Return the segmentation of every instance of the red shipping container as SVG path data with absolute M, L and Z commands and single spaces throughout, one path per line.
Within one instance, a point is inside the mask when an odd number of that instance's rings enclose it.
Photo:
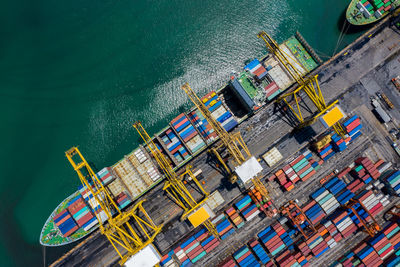
M 93 218 L 93 216 L 89 211 L 87 214 L 80 218 L 77 222 L 77 224 L 81 227 L 87 222 Z
M 186 116 L 184 115 L 186 114 L 182 113 L 180 114 L 175 118 L 172 120 L 171 119 L 171 124 L 173 124 L 177 121 L 181 119 L 181 118 Z M 196 114 L 194 113 L 194 111 L 192 115 Z
M 290 163 L 291 168 L 292 167 L 297 163 L 301 161 L 304 157 L 305 156 L 301 155 L 300 156 L 295 159 L 295 160 Z
M 309 162 L 308 164 L 296 173 L 299 175 L 300 175 L 307 171 L 310 167 L 311 169 L 311 165 Z
M 215 249 L 219 244 L 219 242 L 215 243 L 213 245 L 209 247 L 205 250 L 206 252 L 207 253 L 208 253 Z
M 347 126 L 346 127 L 347 132 L 349 132 L 356 128 L 356 127 L 360 125 L 360 119 L 356 118 L 358 119 L 355 120 Z

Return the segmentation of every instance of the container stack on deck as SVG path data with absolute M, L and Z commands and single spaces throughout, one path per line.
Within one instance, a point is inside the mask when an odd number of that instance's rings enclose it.
M 204 117 L 199 110 L 198 111 L 197 109 L 193 111 L 188 113 L 189 118 L 195 126 L 206 141 L 208 143 L 213 141 L 217 136 L 213 129 L 208 122 Z
M 78 195 L 78 196 L 71 200 L 69 204 L 68 205 L 68 210 L 80 228 L 81 227 L 86 228 L 96 219 L 93 215 L 80 195 Z
M 236 120 L 230 111 L 226 109 L 222 102 L 219 98 L 215 91 L 212 91 L 202 98 L 202 100 L 205 105 L 211 113 L 213 117 L 217 120 L 226 131 L 229 131 L 233 129 L 238 124 Z
M 183 113 L 177 117 L 173 120 L 171 122 L 172 127 L 176 130 L 181 138 L 185 143 L 192 153 L 196 153 L 198 151 L 206 145 L 196 130 L 190 122 L 187 116 Z
M 190 157 L 189 153 L 185 147 L 170 127 L 169 129 L 164 132 L 160 137 L 168 150 L 174 157 L 178 163 L 179 163 Z M 191 122 L 187 121 L 185 117 L 181 117 L 181 120 L 176 121 L 174 126 L 174 123 L 173 126 L 178 128 L 178 132 L 188 126 Z
M 250 62 L 250 63 L 246 65 L 244 69 L 249 71 L 252 74 L 258 79 L 260 80 L 264 78 L 267 74 L 267 71 L 258 59 L 255 59 Z
M 69 213 L 67 209 L 62 210 L 60 213 L 53 217 L 54 222 L 64 237 L 67 237 L 74 233 L 79 228 L 78 226 L 72 217 Z

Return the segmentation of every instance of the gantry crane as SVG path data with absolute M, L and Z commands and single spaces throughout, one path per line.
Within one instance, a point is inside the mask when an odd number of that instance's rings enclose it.
M 358 219 L 363 225 L 365 229 L 366 232 L 372 237 L 376 235 L 381 229 L 381 228 L 376 220 L 366 207 L 365 207 L 361 201 L 353 199 L 351 199 L 344 207 L 349 209 L 355 214 Z M 372 220 L 372 222 L 368 222 L 359 215 L 357 211 L 357 210 L 353 207 L 358 204 L 367 212 L 367 213 Z
M 248 159 L 252 156 L 249 150 L 240 133 L 238 132 L 230 134 L 219 124 L 205 105 L 190 86 L 187 83 L 182 86 L 182 88 L 185 92 L 193 103 L 202 114 L 207 121 L 221 140 L 221 144 L 217 147 L 210 149 L 224 167 L 227 172 L 231 175 L 231 181 L 234 182 L 237 180 L 237 176 L 232 175 L 232 171 L 230 169 L 224 161 L 219 152 L 220 149 L 223 148 L 227 149 L 229 153 L 234 159 L 234 164 L 237 166 L 241 166 Z M 253 183 L 256 190 L 259 191 L 265 201 L 269 201 L 270 199 L 269 194 L 263 183 L 262 183 L 257 175 L 251 179 Z M 243 149 L 244 153 L 241 153 Z
M 312 222 L 309 219 L 295 201 L 291 200 L 288 203 L 283 206 L 282 206 L 280 210 L 282 214 L 287 216 L 298 229 L 307 241 L 307 239 L 316 232 L 316 229 Z M 308 225 L 308 226 L 304 227 L 304 228 L 300 225 L 307 221 Z M 295 214 L 297 215 L 293 215 L 293 213 Z
M 185 211 L 181 218 L 183 220 L 187 218 L 191 221 L 194 227 L 203 224 L 209 232 L 211 234 L 219 239 L 219 235 L 214 225 L 211 221 L 210 216 L 206 216 L 208 211 L 204 212 L 204 205 L 208 197 L 209 193 L 205 191 L 201 184 L 193 174 L 190 165 L 187 166 L 185 171 L 182 175 L 178 175 L 174 170 L 163 154 L 153 141 L 140 122 L 132 124 L 142 138 L 156 161 L 166 176 L 167 180 L 163 188 L 175 202 L 178 205 Z M 196 185 L 204 197 L 201 202 L 197 202 L 185 185 L 184 182 L 185 177 L 190 177 L 192 181 L 194 181 Z M 196 212 L 203 215 L 194 219 L 196 222 L 191 219 L 192 215 L 196 217 Z
M 84 187 L 88 188 L 95 199 L 99 204 L 107 216 L 106 220 L 95 213 L 97 220 L 98 220 L 101 233 L 105 235 L 116 251 L 121 258 L 119 262 L 122 266 L 131 256 L 152 243 L 157 234 L 161 231 L 162 226 L 156 226 L 141 204 L 146 200 L 141 200 L 131 210 L 122 212 L 118 207 L 112 196 L 109 192 L 103 185 L 83 156 L 77 147 L 73 147 L 66 152 L 67 158 L 77 173 L 81 182 Z
M 320 88 L 318 81 L 318 75 L 311 77 L 304 77 L 300 71 L 291 62 L 296 62 L 290 56 L 281 49 L 274 39 L 262 30 L 257 36 L 264 41 L 268 49 L 278 60 L 283 66 L 292 78 L 298 83 L 298 87 L 290 92 L 282 95 L 277 99 L 278 103 L 284 101 L 297 119 L 299 123 L 298 126 L 300 128 L 311 125 L 321 116 L 332 109 L 338 102 L 338 100 L 333 101 L 331 104 L 327 105 Z M 303 90 L 308 97 L 314 104 L 318 110 L 318 113 L 307 119 L 303 117 L 300 106 L 300 94 Z M 334 130 L 339 136 L 344 137 L 346 133 L 339 121 L 336 121 L 331 125 Z M 295 103 L 295 107 L 293 107 L 287 99 L 293 96 Z

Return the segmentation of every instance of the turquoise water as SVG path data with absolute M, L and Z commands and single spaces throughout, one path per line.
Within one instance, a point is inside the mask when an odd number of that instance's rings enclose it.
M 99 168 L 112 165 L 135 147 L 139 139 L 130 123 L 140 119 L 151 134 L 160 129 L 189 102 L 179 87 L 188 80 L 201 94 L 224 84 L 232 70 L 239 70 L 247 59 L 262 55 L 265 51 L 263 44 L 256 37 L 257 32 L 264 29 L 280 42 L 299 30 L 312 46 L 323 54 L 332 55 L 340 32 L 340 20 L 349 0 L 321 0 L 243 1 L 236 0 L 204 1 L 181 0 L 132 1 L 61 1 L 41 0 L 35 1 L 16 0 L 1 3 L 0 10 L 0 100 L 2 152 L 0 156 L 0 250 L 1 266 L 43 266 L 42 249 L 38 241 L 42 225 L 55 207 L 78 186 L 78 178 L 64 156 L 64 151 L 78 144 L 82 153 Z M 68 249 L 64 248 L 50 248 L 45 252 L 49 264 Z M 345 35 L 340 48 L 355 39 L 360 33 Z

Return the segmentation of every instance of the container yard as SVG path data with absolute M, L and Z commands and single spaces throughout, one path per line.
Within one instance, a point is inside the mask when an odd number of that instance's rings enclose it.
M 317 68 L 318 61 L 304 43 L 292 38 L 280 45 L 281 50 L 291 55 L 289 62 L 304 73 L 318 74 L 320 87 L 327 103 L 339 99 L 341 122 L 345 135 L 341 136 L 329 127 L 330 121 L 326 114 L 305 129 L 296 132 L 284 112 L 278 110 L 271 99 L 284 92 L 294 81 L 274 56 L 253 60 L 245 66 L 242 73 L 232 75 L 228 85 L 221 90 L 213 91 L 200 98 L 213 118 L 228 132 L 240 132 L 249 149 L 262 167 L 261 180 L 269 192 L 270 200 L 261 199 L 257 190 L 230 183 L 216 160 L 205 149 L 218 143 L 218 136 L 204 115 L 197 108 L 179 115 L 152 140 L 178 172 L 189 160 L 197 178 L 211 195 L 207 200 L 215 216 L 209 219 L 217 232 L 217 238 L 202 226 L 195 227 L 180 218 L 182 210 L 163 193 L 162 174 L 146 148 L 142 146 L 108 169 L 96 173 L 117 199 L 120 209 L 129 209 L 129 204 L 144 194 L 147 201 L 142 204 L 155 223 L 164 226 L 152 243 L 158 252 L 160 266 L 355 266 L 398 265 L 400 250 L 400 237 L 399 214 L 391 209 L 399 204 L 400 180 L 400 157 L 392 147 L 393 139 L 388 131 L 399 126 L 400 116 L 399 92 L 391 81 L 400 74 L 400 36 L 391 25 L 389 16 L 334 57 Z M 105 237 L 97 231 L 56 262 L 52 266 L 74 265 L 111 266 L 118 264 L 119 257 Z M 58 208 L 51 219 L 66 234 L 92 224 L 93 214 L 82 203 L 91 199 L 84 187 L 79 194 L 70 199 L 66 212 Z M 383 124 L 374 114 L 371 98 L 381 92 L 392 102 L 393 108 L 387 107 L 385 99 L 377 99 L 391 120 Z M 229 102 L 234 99 L 241 104 L 243 116 L 237 116 Z M 308 115 L 315 113 L 316 109 L 308 98 L 302 97 L 303 104 L 308 107 Z M 200 194 L 193 188 L 188 189 L 198 199 Z M 228 101 L 225 95 L 230 93 L 236 97 Z M 90 207 L 96 210 L 96 202 Z

